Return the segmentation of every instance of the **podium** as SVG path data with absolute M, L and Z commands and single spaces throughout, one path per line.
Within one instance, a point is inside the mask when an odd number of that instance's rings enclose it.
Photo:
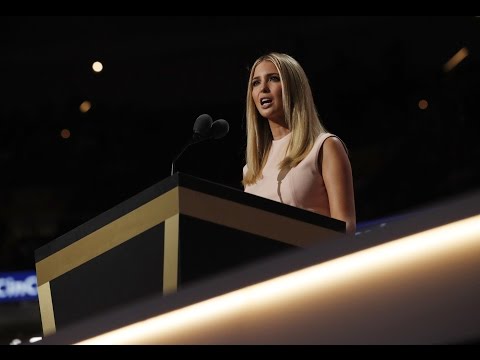
M 44 335 L 50 335 L 73 323 L 159 293 L 166 296 L 194 282 L 294 248 L 305 247 L 336 237 L 345 231 L 345 222 L 249 194 L 242 191 L 178 172 L 36 250 L 35 255 L 40 310 Z

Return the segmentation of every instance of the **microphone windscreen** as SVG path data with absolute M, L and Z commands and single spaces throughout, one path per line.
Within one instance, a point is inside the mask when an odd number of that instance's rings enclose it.
M 212 130 L 211 136 L 215 139 L 219 139 L 225 136 L 229 131 L 229 124 L 226 120 L 222 119 L 221 119 L 214 121 L 211 127 L 211 132 Z
M 210 132 L 212 125 L 212 118 L 210 115 L 206 114 L 201 114 L 196 120 L 193 127 L 193 130 L 195 134 L 199 134 L 202 136 L 208 136 Z

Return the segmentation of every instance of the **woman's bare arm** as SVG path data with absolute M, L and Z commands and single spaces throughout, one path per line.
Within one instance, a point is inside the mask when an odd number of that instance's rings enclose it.
M 338 138 L 334 137 L 327 138 L 323 146 L 323 156 L 318 159 L 322 159 L 321 165 L 322 173 L 328 196 L 331 216 L 332 217 L 346 222 L 346 226 L 347 234 L 354 235 L 356 227 L 356 218 L 353 181 L 351 165 L 347 154 L 343 144 Z

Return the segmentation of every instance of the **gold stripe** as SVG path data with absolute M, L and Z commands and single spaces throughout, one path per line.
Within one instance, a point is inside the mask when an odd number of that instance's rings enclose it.
M 269 238 L 302 248 L 317 244 L 323 239 L 337 237 L 342 234 L 318 225 L 307 223 L 284 216 L 276 214 L 249 206 L 230 201 L 185 188 L 180 187 L 180 213 L 228 227 Z
M 145 204 L 116 220 L 42 260 L 36 264 L 37 270 L 37 281 L 40 286 L 58 277 L 100 255 L 153 227 L 159 224 L 178 213 L 178 188 L 175 188 L 170 191 L 160 196 Z
M 53 335 L 56 331 L 56 327 L 53 306 L 52 298 L 51 293 L 50 284 L 51 283 L 47 282 L 37 288 L 38 289 L 38 293 L 40 312 L 44 336 Z
M 164 251 L 163 287 L 163 294 L 167 294 L 175 292 L 177 290 L 178 282 L 178 266 L 179 244 L 179 213 L 165 221 Z
M 37 263 L 37 281 L 40 286 L 60 276 L 119 245 L 143 232 L 180 213 L 225 226 L 287 243 L 299 247 L 306 247 L 316 243 L 322 239 L 338 236 L 338 232 L 319 226 L 303 222 L 245 205 L 226 200 L 182 187 L 177 187 L 125 215 L 109 224 L 51 255 Z M 178 281 L 168 275 L 167 288 L 173 286 Z M 178 258 L 178 248 L 177 256 L 171 257 L 166 255 L 169 261 L 174 258 Z M 174 264 L 166 265 L 170 269 Z M 182 196 L 179 200 L 179 191 Z M 176 237 L 178 246 L 178 233 Z

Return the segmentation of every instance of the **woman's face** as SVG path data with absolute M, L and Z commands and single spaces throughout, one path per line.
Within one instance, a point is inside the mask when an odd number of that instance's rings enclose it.
M 284 121 L 284 112 L 282 94 L 283 89 L 278 70 L 272 62 L 265 60 L 258 64 L 255 69 L 252 81 L 252 97 L 257 109 L 262 117 L 266 118 L 273 121 Z

